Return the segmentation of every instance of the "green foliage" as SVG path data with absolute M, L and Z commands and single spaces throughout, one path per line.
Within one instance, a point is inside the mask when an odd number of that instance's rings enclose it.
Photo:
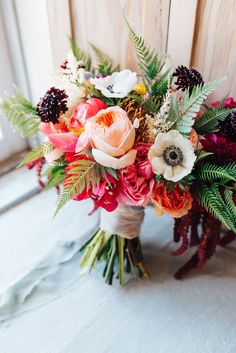
M 116 98 L 110 98 L 106 97 L 98 90 L 93 86 L 89 86 L 83 83 L 81 85 L 79 82 L 78 86 L 85 88 L 89 93 L 92 96 L 98 98 L 102 100 L 106 103 L 107 107 L 113 106 L 117 105 L 119 100 Z
M 59 212 L 62 207 L 77 195 L 81 193 L 85 190 L 87 191 L 91 188 L 93 189 L 98 186 L 100 182 L 102 177 L 109 183 L 107 176 L 108 173 L 117 179 L 116 171 L 111 168 L 106 168 L 102 166 L 93 160 L 84 159 L 82 160 L 78 160 L 73 162 L 68 165 L 68 170 L 66 178 L 64 183 L 64 187 L 62 191 L 56 208 L 55 215 Z M 81 152 L 86 155 L 86 151 Z
M 226 188 L 224 192 L 224 197 L 227 204 L 232 214 L 236 216 L 236 205 L 234 204 L 233 195 L 233 191 L 229 189 Z
M 20 167 L 28 163 L 36 160 L 42 157 L 43 157 L 54 150 L 55 147 L 49 142 L 45 142 L 37 147 L 37 148 L 28 153 L 24 159 L 22 160 L 18 166 L 19 167 Z
M 152 97 L 148 99 L 142 104 L 143 109 L 147 112 L 151 112 L 156 113 L 159 111 L 161 104 L 161 99 L 160 101 L 159 97 Z
M 199 150 L 201 151 L 196 152 L 197 156 L 196 163 L 201 161 L 209 156 L 215 154 L 212 152 L 207 152 L 203 150 Z
M 179 96 L 177 92 L 173 92 L 171 96 L 170 101 L 169 120 L 173 122 L 172 129 L 177 129 L 183 136 L 188 137 L 192 127 L 194 123 L 194 119 L 196 115 L 199 111 L 202 104 L 209 94 L 211 94 L 222 81 L 222 79 L 218 80 L 212 81 L 202 85 L 195 86 L 192 91 L 191 96 L 189 94 L 189 90 L 184 91 L 181 101 L 179 100 Z
M 212 185 L 203 184 L 196 189 L 197 196 L 198 200 L 203 207 L 217 219 L 221 221 L 224 225 L 234 232 L 236 233 L 236 216 L 235 207 L 232 207 L 234 204 L 232 197 L 233 197 L 233 193 L 227 191 L 227 197 L 225 201 L 223 199 L 220 190 L 220 185 L 217 183 L 212 183 Z
M 220 121 L 224 120 L 227 116 L 232 110 L 233 109 L 218 108 L 214 108 L 216 109 L 210 109 L 208 110 L 195 122 L 194 127 L 199 134 L 204 135 L 213 132 L 217 130 L 219 121 Z
M 46 186 L 45 189 L 47 189 L 61 185 L 63 183 L 65 176 L 65 165 L 57 165 L 52 167 L 51 167 L 47 170 L 46 174 L 48 177 L 48 181 Z
M 24 137 L 28 137 L 33 135 L 37 133 L 40 120 L 39 116 L 37 115 L 36 108 L 26 99 L 24 97 L 22 93 L 19 89 L 15 87 L 15 95 L 7 95 L 6 99 L 0 102 L 0 112 L 6 119 L 11 125 L 13 129 L 19 133 Z
M 71 37 L 69 38 L 70 42 L 71 49 L 74 55 L 78 61 L 82 61 L 84 65 L 86 70 L 89 71 L 91 70 L 91 57 L 87 54 L 81 49 L 78 46 L 74 38 Z
M 135 47 L 138 64 L 142 74 L 143 81 L 149 92 L 153 96 L 163 95 L 167 92 L 169 77 L 169 71 L 162 73 L 165 62 L 162 58 L 159 58 L 158 53 L 155 52 L 155 50 L 151 50 L 147 45 L 142 37 L 137 35 L 132 28 L 126 18 L 125 18 L 129 31 L 130 37 Z
M 206 162 L 206 163 L 201 164 L 199 168 L 196 172 L 196 177 L 202 180 L 207 181 L 213 181 L 218 179 L 219 180 L 224 183 L 228 182 L 229 181 L 236 181 L 236 163 L 228 163 L 222 166 L 217 165 Z
M 98 72 L 102 74 L 103 75 L 108 75 L 120 70 L 120 69 L 119 65 L 115 66 L 114 66 L 112 58 L 111 58 L 101 50 L 94 45 L 92 44 L 90 44 L 95 54 L 97 60 L 98 66 L 97 68 Z

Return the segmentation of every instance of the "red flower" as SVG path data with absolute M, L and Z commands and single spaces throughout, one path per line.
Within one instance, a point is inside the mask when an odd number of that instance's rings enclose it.
M 233 97 L 229 97 L 224 101 L 223 106 L 225 108 L 236 108 L 236 101 L 234 101 Z M 216 102 L 212 102 L 211 105 L 214 108 L 219 107 L 217 106 L 221 103 L 218 101 L 214 101 Z
M 137 143 L 135 147 L 135 148 L 137 151 L 136 160 L 136 164 L 138 171 L 138 175 L 141 176 L 142 176 L 148 179 L 151 179 L 154 175 L 152 168 L 152 166 L 150 161 L 148 158 L 148 152 L 151 146 L 151 144 L 147 143 Z
M 106 211 L 111 212 L 115 210 L 117 208 L 118 204 L 117 198 L 118 194 L 117 184 L 117 180 L 111 176 L 112 175 L 107 174 L 107 178 L 109 182 L 109 184 L 104 179 L 93 191 L 91 197 L 93 199 L 94 203 L 94 208 L 92 212 L 94 212 L 97 208 L 101 207 L 105 209 Z
M 213 152 L 214 154 L 208 157 L 207 158 L 208 161 L 219 164 L 223 164 L 229 162 L 236 162 L 236 143 L 231 141 L 224 137 L 222 137 L 212 133 L 213 134 L 206 135 L 204 139 L 201 139 L 201 143 L 203 147 L 203 150 L 209 152 Z

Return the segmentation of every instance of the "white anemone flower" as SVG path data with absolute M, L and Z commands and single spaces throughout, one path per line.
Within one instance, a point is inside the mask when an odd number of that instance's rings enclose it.
M 158 133 L 154 143 L 151 147 L 149 151 L 148 157 L 151 162 L 153 171 L 157 176 L 163 175 L 165 179 L 175 182 L 180 180 L 191 172 L 196 159 L 196 155 L 194 153 L 194 149 L 191 141 L 185 138 L 176 130 L 172 130 L 166 133 Z
M 93 85 L 94 84 L 96 89 L 100 90 L 102 94 L 106 97 L 111 98 L 123 98 L 129 94 L 129 93 L 137 82 L 137 74 L 127 69 L 119 72 L 115 72 L 105 77 L 95 78 L 91 78 L 90 81 Z

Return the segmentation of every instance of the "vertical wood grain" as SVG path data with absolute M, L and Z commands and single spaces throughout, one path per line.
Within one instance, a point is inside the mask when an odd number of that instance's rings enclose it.
M 46 0 L 14 0 L 16 8 L 16 12 L 22 44 L 26 67 L 27 74 L 28 76 L 32 100 L 36 103 L 44 93 L 51 85 L 53 81 L 54 66 L 52 56 L 52 50 L 50 38 Z
M 236 96 L 236 77 L 235 73 L 236 51 L 236 33 L 235 29 L 236 9 L 236 0 L 199 0 L 197 17 L 194 40 L 194 44 L 191 64 L 201 70 L 205 80 L 212 79 L 223 76 L 227 73 L 228 77 L 218 90 L 212 95 L 212 99 L 217 99 L 222 96 L 229 93 L 232 95 Z
M 118 0 L 114 1 L 108 0 L 71 0 L 71 11 L 73 22 L 73 31 L 79 46 L 88 52 L 92 52 L 89 46 L 89 41 L 100 48 L 114 59 L 116 63 L 120 63 L 122 68 L 127 67 L 134 70 L 137 70 L 134 51 L 128 35 L 128 30 L 123 17 L 123 8 L 127 18 L 135 32 L 143 36 L 151 47 L 157 49 L 162 56 L 166 51 L 168 27 L 169 9 L 170 0 L 135 0 Z
M 55 66 L 58 67 L 65 59 L 68 50 L 70 46 L 68 37 L 72 36 L 71 35 L 71 30 L 70 7 L 70 0 L 47 0 L 48 13 L 48 17 L 50 30 L 51 44 L 52 46 L 53 58 Z
M 179 65 L 189 66 L 191 58 L 195 25 L 195 21 L 198 1 L 196 0 L 171 0 L 170 13 L 168 34 L 168 38 L 167 51 L 171 58 L 173 68 Z

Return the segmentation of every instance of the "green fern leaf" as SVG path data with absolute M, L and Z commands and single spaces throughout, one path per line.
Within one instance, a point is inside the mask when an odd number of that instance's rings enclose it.
M 197 154 L 197 158 L 196 163 L 200 161 L 201 161 L 209 156 L 215 154 L 212 152 L 208 152 L 201 150 L 196 153 Z
M 199 134 L 203 135 L 216 131 L 218 128 L 218 123 L 226 118 L 228 114 L 232 111 L 232 109 L 218 108 L 214 109 L 210 109 L 207 111 L 195 122 L 194 127 Z
M 135 47 L 138 64 L 142 74 L 142 78 L 144 83 L 148 90 L 151 95 L 158 95 L 159 91 L 163 89 L 163 85 L 165 81 L 168 82 L 169 78 L 167 72 L 160 74 L 164 66 L 165 62 L 162 58 L 159 58 L 158 53 L 156 53 L 154 49 L 152 50 L 149 48 L 142 37 L 137 35 L 132 28 L 127 20 L 125 16 L 124 17 L 126 22 L 129 30 L 130 37 Z
M 55 148 L 50 142 L 46 142 L 42 144 L 35 149 L 28 153 L 24 159 L 22 160 L 18 166 L 18 167 L 22 167 L 24 165 L 28 163 L 36 160 L 39 158 L 43 157 L 53 151 Z
M 31 102 L 24 98 L 23 94 L 19 89 L 15 87 L 16 91 L 15 95 L 7 95 L 6 99 L 0 102 L 0 112 L 10 124 L 14 130 L 21 134 L 21 136 L 26 137 L 32 136 L 38 132 L 38 127 L 40 122 L 40 118 L 37 114 L 36 109 L 31 103 Z
M 217 165 L 213 164 L 206 162 L 208 163 L 201 164 L 199 168 L 199 170 L 197 170 L 196 175 L 199 179 L 207 181 L 210 181 L 219 179 L 224 182 L 232 181 L 236 181 L 235 177 L 236 171 L 236 163 L 229 163 L 222 166 Z
M 177 92 L 173 92 L 171 96 L 170 103 L 169 120 L 173 122 L 172 128 L 176 129 L 182 134 L 186 137 L 188 137 L 192 127 L 194 123 L 194 119 L 196 115 L 199 111 L 202 104 L 209 94 L 211 94 L 224 79 L 218 79 L 220 80 L 211 81 L 205 84 L 196 86 L 193 89 L 191 95 L 189 95 L 189 90 L 185 90 L 182 97 L 182 101 L 179 101 L 179 97 Z
M 71 49 L 75 57 L 78 61 L 82 61 L 86 70 L 89 71 L 91 70 L 91 57 L 87 54 L 81 49 L 78 46 L 74 38 L 70 37 L 70 39 L 69 37 Z
M 119 65 L 115 66 L 114 66 L 112 58 L 111 58 L 101 50 L 94 45 L 92 44 L 90 44 L 94 52 L 98 63 L 98 67 L 97 68 L 99 73 L 100 73 L 103 75 L 108 75 L 120 70 L 120 69 Z
M 232 215 L 230 208 L 224 202 L 221 196 L 221 194 L 219 190 L 219 185 L 215 184 L 211 184 L 213 185 L 209 188 L 208 186 L 204 185 L 198 187 L 196 191 L 198 200 L 201 205 L 210 213 L 217 219 L 221 221 L 225 226 L 231 230 L 236 233 L 235 215 Z
M 59 212 L 62 207 L 77 195 L 81 193 L 86 189 L 88 191 L 92 184 L 93 185 L 98 184 L 98 181 L 96 180 L 97 176 L 95 172 L 96 162 L 92 160 L 79 160 L 69 164 L 72 168 L 69 170 L 68 175 L 65 180 L 65 185 L 61 193 L 56 209 L 54 216 Z
M 226 188 L 224 192 L 224 195 L 226 203 L 235 219 L 236 221 L 236 205 L 234 203 L 233 195 L 233 191 L 229 189 Z

